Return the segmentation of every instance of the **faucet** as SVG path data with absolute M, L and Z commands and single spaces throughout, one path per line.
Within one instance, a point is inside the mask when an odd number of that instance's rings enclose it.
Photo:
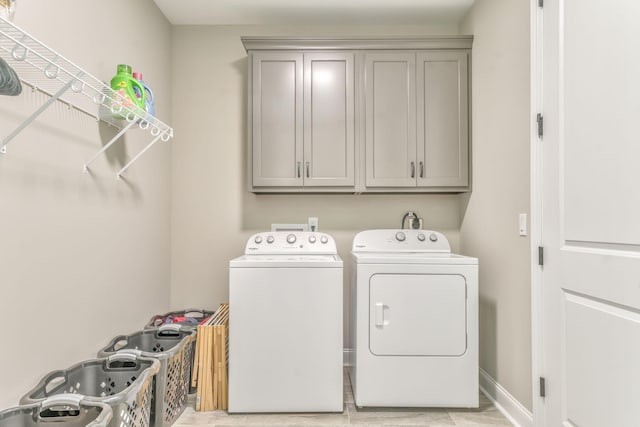
M 408 211 L 403 215 L 401 227 L 403 229 L 422 229 L 422 218 L 419 218 L 416 213 L 412 211 Z

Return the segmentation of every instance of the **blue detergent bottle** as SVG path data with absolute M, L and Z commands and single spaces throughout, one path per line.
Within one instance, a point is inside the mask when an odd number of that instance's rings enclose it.
M 134 72 L 132 77 L 137 80 L 141 84 L 144 89 L 146 93 L 144 97 L 145 101 L 145 111 L 151 116 L 155 116 L 154 95 L 152 91 L 146 83 L 142 79 L 142 73 Z M 143 99 L 142 93 L 140 93 L 140 89 L 134 86 L 134 90 L 138 99 Z

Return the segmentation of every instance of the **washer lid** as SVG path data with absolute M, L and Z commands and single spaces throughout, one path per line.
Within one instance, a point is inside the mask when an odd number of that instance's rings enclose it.
M 258 254 L 254 255 L 244 255 L 230 261 L 229 268 L 343 268 L 343 260 L 337 255 L 318 255 L 296 254 Z

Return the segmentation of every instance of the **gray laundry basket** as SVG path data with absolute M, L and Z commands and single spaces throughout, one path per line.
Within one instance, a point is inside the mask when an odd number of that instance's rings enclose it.
M 123 353 L 132 353 L 147 357 L 153 357 L 160 361 L 160 368 L 156 379 L 154 388 L 151 420 L 154 427 L 170 427 L 182 413 L 186 406 L 187 401 L 195 341 L 196 331 L 188 328 L 184 329 L 179 325 L 164 325 L 159 328 L 139 331 L 127 336 L 123 335 L 115 337 L 108 345 L 99 352 L 98 356 L 105 356 Z
M 111 407 L 105 403 L 88 400 L 84 396 L 76 394 L 63 394 L 48 398 L 38 403 L 24 405 L 9 409 L 0 412 L 0 427 L 107 427 L 113 416 Z
M 202 309 L 189 308 L 181 311 L 173 311 L 160 315 L 156 315 L 151 318 L 144 328 L 145 329 L 150 329 L 159 327 L 165 324 L 177 324 L 181 325 L 183 329 L 189 328 L 196 329 L 198 324 L 176 322 L 171 320 L 172 318 L 181 317 L 185 317 L 195 319 L 198 323 L 215 314 L 215 311 L 210 311 Z
M 108 427 L 148 427 L 150 423 L 151 403 L 154 377 L 160 369 L 160 363 L 152 358 L 145 358 L 130 354 L 119 354 L 108 357 L 84 361 L 64 370 L 53 371 L 46 376 L 30 391 L 21 399 L 20 404 L 42 403 L 53 396 L 62 395 L 80 394 L 84 395 L 84 401 L 103 403 L 107 404 L 112 408 L 113 416 Z
M 179 311 L 173 311 L 160 315 L 154 315 L 147 323 L 144 329 L 153 329 L 168 324 L 180 325 L 184 329 L 192 329 L 197 332 L 197 327 L 199 323 L 214 315 L 216 312 L 203 309 L 189 308 Z M 184 317 L 192 319 L 198 322 L 197 324 L 186 322 L 176 322 L 175 317 Z M 189 389 L 189 393 L 196 393 L 197 387 L 191 387 L 191 380 L 189 380 L 190 387 Z M 192 368 L 194 362 L 196 350 L 193 350 L 192 361 Z

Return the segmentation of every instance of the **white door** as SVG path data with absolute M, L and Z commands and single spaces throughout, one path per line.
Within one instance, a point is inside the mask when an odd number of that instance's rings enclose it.
M 544 136 L 542 142 L 542 239 L 545 252 L 541 275 L 542 331 L 542 356 L 541 373 L 546 377 L 546 396 L 541 406 L 544 414 L 536 413 L 536 424 L 541 426 L 620 427 L 636 427 L 640 425 L 640 89 L 640 3 L 636 0 L 550 0 L 544 2 L 543 21 L 543 94 Z
M 467 289 L 465 277 L 455 274 L 374 274 L 370 280 L 369 335 L 369 349 L 375 356 L 462 356 L 467 350 Z

